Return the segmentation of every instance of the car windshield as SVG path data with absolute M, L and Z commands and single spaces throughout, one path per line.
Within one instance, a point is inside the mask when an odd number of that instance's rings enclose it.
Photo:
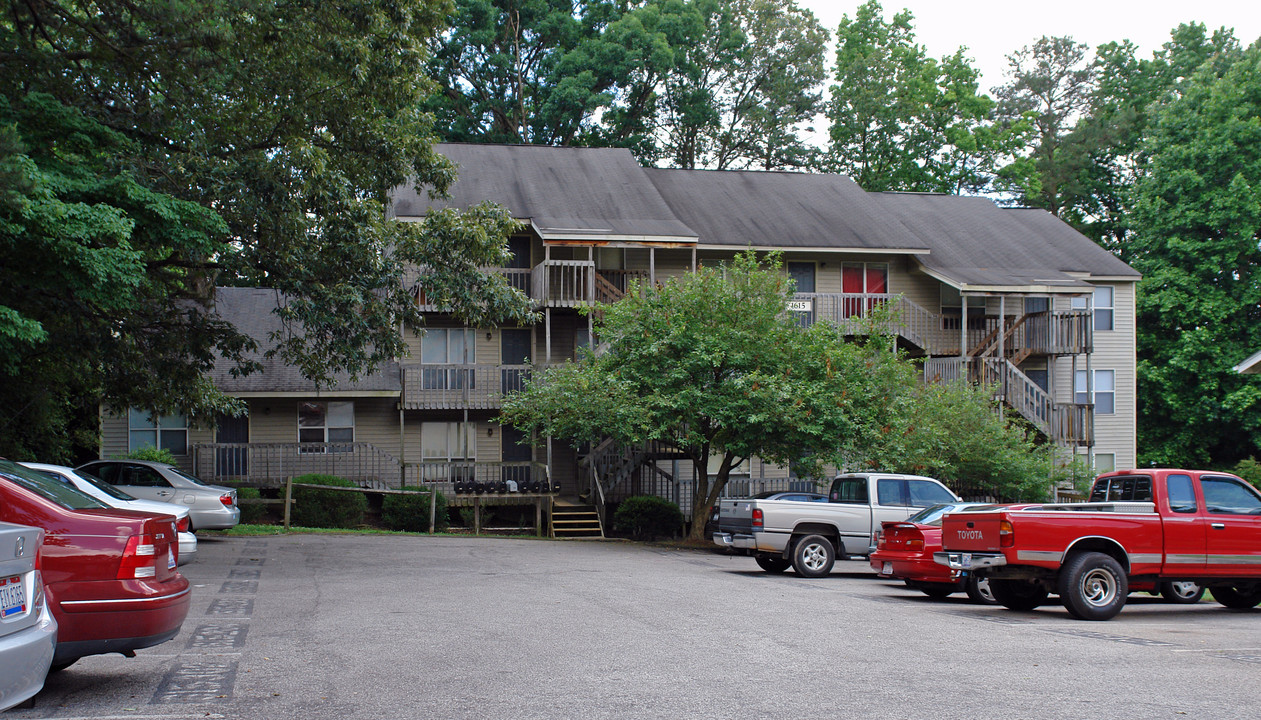
M 116 488 L 108 484 L 98 477 L 85 470 L 75 470 L 74 473 L 80 478 L 99 490 L 116 499 L 123 501 L 135 501 L 135 497 Z
M 925 525 L 940 526 L 944 515 L 953 512 L 974 512 L 987 510 L 1000 506 L 984 503 L 952 503 L 950 504 L 937 504 L 926 508 L 908 518 L 908 522 Z
M 68 509 L 75 510 L 108 508 L 105 504 L 75 488 L 48 477 L 40 473 L 6 460 L 0 460 L 0 476 L 20 486 Z

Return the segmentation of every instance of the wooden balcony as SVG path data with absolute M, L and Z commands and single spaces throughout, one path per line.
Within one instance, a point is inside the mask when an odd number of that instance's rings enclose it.
M 500 409 L 505 394 L 523 389 L 535 366 L 527 365 L 450 364 L 428 364 L 424 365 L 404 365 L 402 407 L 407 410 L 442 409 Z
M 484 272 L 502 274 L 510 286 L 521 291 L 531 298 L 535 307 L 576 307 L 583 303 L 613 303 L 624 296 L 632 280 L 648 281 L 648 272 L 636 270 L 597 269 L 593 261 L 577 260 L 550 260 L 530 268 L 483 268 Z M 415 296 L 419 309 L 423 312 L 445 312 L 449 309 L 427 297 L 419 288 L 418 283 L 425 273 L 422 269 L 409 274 L 404 280 L 416 289 Z
M 956 358 L 930 358 L 924 362 L 923 378 L 925 382 L 967 382 L 994 388 L 995 398 L 1012 408 L 1053 442 L 1072 447 L 1087 447 L 1093 445 L 1093 404 L 1059 403 L 1008 360 L 990 357 L 961 359 Z

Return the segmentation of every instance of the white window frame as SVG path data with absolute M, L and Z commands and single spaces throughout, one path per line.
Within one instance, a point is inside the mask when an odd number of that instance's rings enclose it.
M 1090 388 L 1090 394 L 1088 398 L 1086 370 L 1077 370 L 1074 382 L 1074 403 L 1090 403 L 1094 405 L 1094 414 L 1099 415 L 1111 415 L 1116 413 L 1116 371 L 1112 369 L 1093 369 L 1094 381 Z M 1099 400 L 1101 396 L 1111 398 L 1111 409 L 1104 411 L 1099 410 Z M 1106 383 L 1099 382 L 1101 377 L 1108 378 Z M 1100 389 L 1102 385 L 1107 385 L 1106 389 Z
M 1093 308 L 1094 328 L 1095 332 L 1107 332 L 1115 329 L 1115 287 L 1106 285 L 1095 286 L 1091 299 Z M 1088 308 L 1087 297 L 1074 296 L 1070 300 L 1070 308 L 1077 310 L 1084 310 Z
M 152 412 L 129 407 L 127 414 L 128 422 L 128 443 L 129 453 L 148 447 L 170 450 L 174 456 L 188 456 L 188 425 L 187 416 L 182 413 L 164 416 L 158 416 Z M 182 436 L 182 442 L 177 445 L 165 442 L 167 436 L 173 438 Z M 146 434 L 152 435 L 150 440 L 137 442 L 137 437 Z
M 1094 466 L 1093 470 L 1096 475 L 1112 472 L 1116 469 L 1116 457 L 1115 453 L 1094 453 Z
M 352 448 L 347 446 L 355 443 L 355 417 L 353 401 L 333 401 L 313 400 L 299 402 L 296 417 L 299 448 L 299 453 L 351 452 Z M 320 408 L 321 424 L 304 424 L 303 406 Z M 339 437 L 348 430 L 350 437 Z M 312 439 L 318 433 L 321 440 Z M 349 425 L 345 424 L 348 415 Z M 320 447 L 311 447 L 317 443 Z

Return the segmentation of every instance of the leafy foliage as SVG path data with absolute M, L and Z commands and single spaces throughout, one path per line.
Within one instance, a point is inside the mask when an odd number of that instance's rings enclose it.
M 1261 46 L 1255 45 L 1232 58 L 1216 57 L 1200 66 L 1154 113 L 1143 151 L 1149 159 L 1134 189 L 1134 240 L 1130 243 L 1131 263 L 1144 275 L 1138 294 L 1139 410 L 1143 420 L 1139 429 L 1140 464 L 1208 466 L 1235 462 L 1256 453 L 1261 422 L 1261 387 L 1255 379 L 1235 374 L 1231 367 L 1261 346 L 1261 147 Z
M 1253 457 L 1248 457 L 1236 463 L 1231 472 L 1250 483 L 1255 487 L 1261 489 L 1261 462 L 1259 462 Z
M 160 449 L 152 446 L 146 446 L 130 452 L 125 456 L 128 459 L 151 461 L 174 465 L 178 464 L 176 458 L 170 450 L 165 448 Z
M 850 175 L 862 188 L 871 191 L 898 190 L 947 192 L 980 191 L 988 182 L 1000 155 L 1015 149 L 1027 127 L 1018 123 L 1004 127 L 993 123 L 994 101 L 977 91 L 978 71 L 970 65 L 962 49 L 938 61 L 927 57 L 925 50 L 915 42 L 911 12 L 904 10 L 886 22 L 879 1 L 871 0 L 858 8 L 853 18 L 845 15 L 838 29 L 835 84 L 831 87 L 829 168 Z
M 414 532 L 429 532 L 430 498 L 428 494 L 409 494 L 405 495 L 383 494 L 381 519 L 387 529 Z M 435 502 L 434 532 L 443 532 L 448 528 L 449 522 L 447 510 L 448 504 L 445 496 L 438 491 Z M 425 486 L 402 486 L 400 490 L 423 491 L 437 491 Z
M 267 514 L 267 506 L 261 503 L 241 502 L 245 500 L 253 500 L 262 499 L 261 490 L 256 487 L 237 487 L 238 506 L 240 511 L 240 524 L 259 524 Z
M 355 528 L 362 524 L 367 508 L 367 498 L 359 492 L 301 487 L 294 487 L 292 495 L 295 501 L 291 513 L 291 524 L 299 526 L 318 528 Z M 335 487 L 357 487 L 352 481 L 336 476 L 316 474 L 295 476 L 292 482 Z
M 416 225 L 387 220 L 388 192 L 407 180 L 440 192 L 453 180 L 452 166 L 433 152 L 430 118 L 417 109 L 429 86 L 424 79 L 425 44 L 440 28 L 447 5 L 440 0 L 358 0 L 350 3 L 268 2 L 136 4 L 108 0 L 88 4 L 68 2 L 10 3 L 0 20 L 0 344 L 0 397 L 13 412 L 0 432 L 0 453 L 18 449 L 49 458 L 70 455 L 61 427 L 98 398 L 164 413 L 182 411 L 203 419 L 241 409 L 204 379 L 219 356 L 244 373 L 258 367 L 245 359 L 255 343 L 210 313 L 216 283 L 274 287 L 288 299 L 280 313 L 286 326 L 265 347 L 321 383 L 340 370 L 359 376 L 405 350 L 398 328 L 419 318 L 403 273 L 407 265 L 424 264 L 456 315 L 473 323 L 529 316 L 528 302 L 499 279 L 477 271 L 506 257 L 505 235 L 514 226 L 503 212 L 485 208 L 460 218 L 448 212 Z
M 626 533 L 636 540 L 654 540 L 659 537 L 673 537 L 679 532 L 683 521 L 682 513 L 676 504 L 663 498 L 652 496 L 633 496 L 620 503 L 613 515 L 613 524 L 618 531 Z

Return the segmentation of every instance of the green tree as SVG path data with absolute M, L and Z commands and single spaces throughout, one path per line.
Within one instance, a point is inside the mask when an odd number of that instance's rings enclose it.
M 689 457 L 699 472 L 692 501 L 692 538 L 702 536 L 706 512 L 728 481 L 731 469 L 750 456 L 817 471 L 822 465 L 860 456 L 894 422 L 890 410 L 915 384 L 913 367 L 890 350 L 890 338 L 873 335 L 866 342 L 848 343 L 826 322 L 803 329 L 785 309 L 792 288 L 774 255 L 762 269 L 751 253 L 744 253 L 726 268 L 703 268 L 652 290 L 639 288 L 617 303 L 602 307 L 597 331 L 608 351 L 546 372 L 523 392 L 506 399 L 502 421 L 549 436 L 593 443 L 608 437 L 630 447 L 652 439 L 670 442 Z M 717 460 L 717 472 L 707 474 L 711 456 Z
M 1221 467 L 1256 454 L 1261 426 L 1261 388 L 1255 380 L 1235 374 L 1231 367 L 1261 346 L 1261 134 L 1261 46 L 1255 45 L 1233 57 L 1213 57 L 1176 86 L 1176 92 L 1154 110 L 1142 151 L 1147 160 L 1135 185 L 1130 263 L 1144 275 L 1138 289 L 1139 463 L 1175 466 Z
M 821 110 L 821 85 L 825 75 L 823 58 L 828 35 L 811 12 L 789 2 L 770 0 L 694 0 L 689 5 L 701 22 L 690 26 L 693 35 L 673 39 L 677 63 L 661 84 L 661 116 L 657 122 L 659 155 L 678 168 L 711 167 L 717 169 L 760 167 L 767 169 L 805 166 L 813 156 L 800 137 L 801 130 Z
M 513 224 L 503 211 L 484 207 L 463 216 L 444 212 L 421 224 L 387 221 L 388 191 L 409 179 L 440 192 L 454 179 L 451 165 L 433 152 L 430 119 L 417 109 L 429 86 L 424 77 L 425 43 L 440 30 L 447 6 L 438 0 L 276 3 L 266 2 L 146 4 L 106 0 L 98 2 L 9 2 L 0 21 L 0 235 L 0 395 L 12 411 L 0 433 L 0 451 L 66 459 L 68 450 L 61 439 L 67 420 L 100 400 L 164 412 L 183 410 L 204 417 L 235 406 L 206 382 L 204 373 L 221 355 L 248 372 L 254 365 L 242 360 L 253 342 L 209 313 L 216 283 L 274 287 L 286 297 L 281 316 L 287 326 L 269 348 L 319 382 L 342 370 L 357 375 L 405 350 L 398 328 L 418 318 L 415 302 L 402 280 L 405 267 L 426 264 L 433 272 L 430 289 L 448 291 L 444 300 L 470 321 L 529 314 L 524 297 L 477 270 L 505 259 L 504 237 Z
M 1025 131 L 1023 124 L 1000 126 L 991 121 L 995 103 L 977 90 L 978 71 L 970 65 L 962 49 L 938 61 L 927 56 L 925 50 L 915 42 L 912 13 L 904 10 L 886 22 L 879 1 L 871 0 L 858 8 L 854 17 L 844 16 L 838 29 L 835 81 L 826 113 L 830 121 L 828 168 L 848 175 L 868 191 L 896 190 L 950 192 L 979 191 L 989 182 L 997 161 Z

